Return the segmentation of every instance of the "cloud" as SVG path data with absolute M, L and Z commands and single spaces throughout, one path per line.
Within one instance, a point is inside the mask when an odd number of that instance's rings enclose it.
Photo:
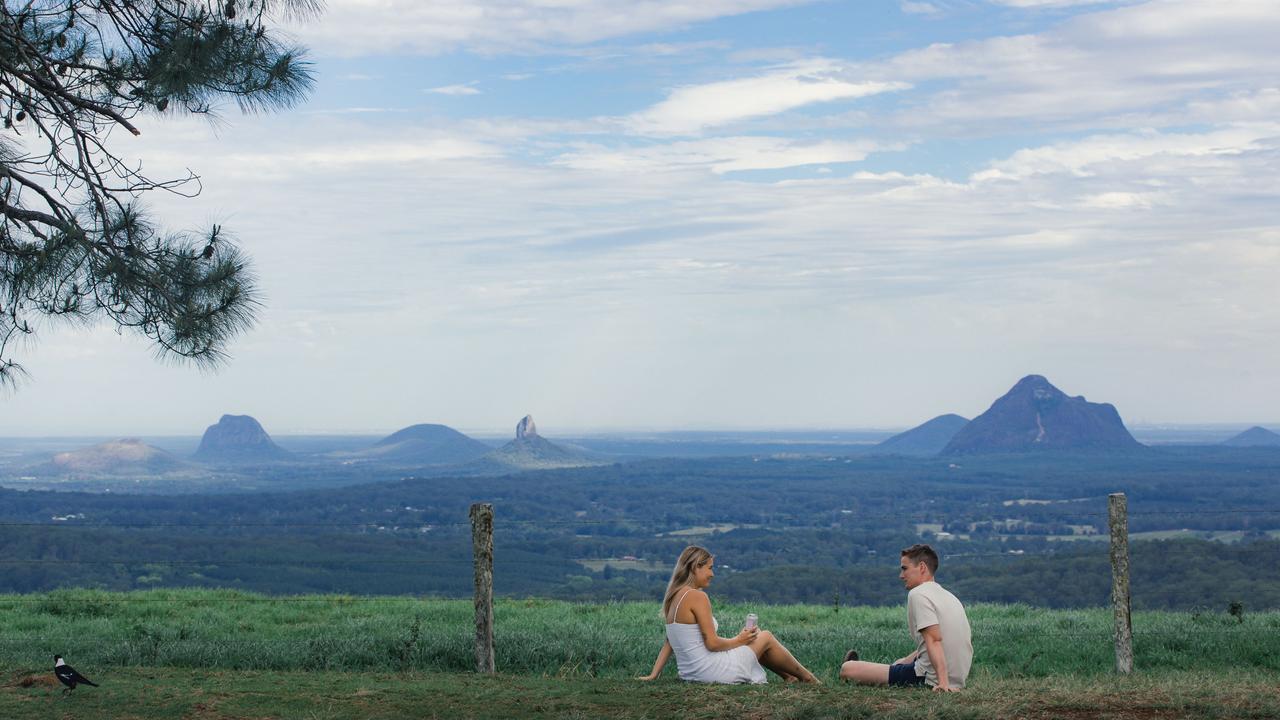
M 626 119 L 626 125 L 636 133 L 656 135 L 686 135 L 752 118 L 777 114 L 811 104 L 858 98 L 905 89 L 909 86 L 901 82 L 853 81 L 846 79 L 844 67 L 830 61 L 818 59 L 794 64 L 755 76 L 706 84 L 679 87 L 671 91 L 665 100 Z
M 445 95 L 458 96 L 476 95 L 481 94 L 480 90 L 476 88 L 471 84 L 455 84 L 427 89 L 426 92 Z
M 424 406 L 453 423 L 483 427 L 534 408 L 581 422 L 719 423 L 767 414 L 771 422 L 813 425 L 885 422 L 883 407 L 900 407 L 904 387 L 925 404 L 901 411 L 915 415 L 974 406 L 976 399 L 948 393 L 994 374 L 1065 369 L 1093 377 L 1090 391 L 1121 402 L 1129 385 L 1178 386 L 1179 393 L 1150 392 L 1147 413 L 1194 420 L 1267 412 L 1280 387 L 1271 368 L 1280 349 L 1280 316 L 1272 310 L 1280 258 L 1280 60 L 1272 48 L 1278 25 L 1272 4 L 1160 2 L 1116 8 L 1091 7 L 1033 35 L 1018 15 L 1017 35 L 927 46 L 882 59 L 803 60 L 752 71 L 675 64 L 661 44 L 650 48 L 661 77 L 729 78 L 707 84 L 688 79 L 631 117 L 574 116 L 584 103 L 539 103 L 535 111 L 457 120 L 443 114 L 349 112 L 257 117 L 222 128 L 216 145 L 202 122 L 168 118 L 146 126 L 142 138 L 113 136 L 160 178 L 198 171 L 205 191 L 192 201 L 155 193 L 148 201 L 169 228 L 225 222 L 253 258 L 269 301 L 259 328 L 234 347 L 238 361 L 213 379 L 162 367 L 146 377 L 154 395 L 185 398 L 156 411 L 156 428 L 201 428 L 227 406 L 270 402 L 289 426 L 393 427 L 419 421 Z M 542 49 L 642 27 L 675 2 L 529 1 L 448 5 L 465 18 L 416 38 L 387 20 L 370 18 L 401 51 Z M 94 397 L 75 422 L 115 428 L 147 346 L 103 331 L 89 337 L 97 354 L 90 373 L 62 340 L 39 345 L 25 360 L 37 379 L 0 421 L 13 432 L 66 431 L 65 406 Z M 635 22 L 588 29 L 573 23 L 632 8 Z M 738 47 L 727 63 L 775 58 L 776 48 Z M 1178 404 L 1192 384 L 1221 406 Z M 387 1 L 410 26 L 420 6 Z M 359 28 L 347 50 L 378 45 Z M 533 17 L 574 19 L 563 28 L 533 24 Z M 938 3 L 949 13 L 964 13 L 967 3 Z M 938 371 L 937 348 L 947 348 L 946 372 Z M 447 3 L 425 2 L 421 12 L 443 12 Z M 747 5 L 710 2 L 685 11 Z M 520 7 L 529 23 L 502 13 Z
M 1208 3 L 1179 0 L 1156 0 L 1147 3 L 1075 16 L 1044 32 L 955 43 L 940 43 L 902 53 L 884 62 L 859 66 L 852 70 L 870 79 L 911 83 L 930 88 L 930 93 L 910 98 L 899 115 L 888 122 L 916 127 L 948 127 L 957 132 L 992 131 L 1005 123 L 1031 120 L 1063 126 L 1090 127 L 1123 123 L 1130 113 L 1178 112 L 1181 106 L 1272 84 L 1280 69 L 1280 55 L 1273 51 L 1273 38 L 1280 35 L 1280 16 L 1273 3 L 1253 0 L 1225 3 Z
M 1020 8 L 1068 7 L 1075 6 L 1107 4 L 1115 4 L 1125 0 L 990 0 L 996 4 Z M 1132 2 L 1137 0 L 1127 0 Z
M 561 155 L 555 164 L 577 169 L 629 172 L 682 170 L 706 170 L 718 174 L 740 171 L 777 169 L 800 166 L 862 161 L 872 151 L 887 149 L 902 149 L 881 147 L 872 142 L 802 141 L 771 137 L 728 137 L 673 143 L 637 148 L 613 149 L 589 146 Z
M 1190 158 L 1235 155 L 1262 148 L 1266 142 L 1280 136 L 1280 124 L 1257 124 L 1234 127 L 1205 133 L 1162 133 L 1154 131 L 1119 135 L 1100 135 L 1077 141 L 1064 142 L 1042 147 L 1019 150 L 1007 159 L 993 163 L 990 167 L 973 175 L 974 181 L 1019 180 L 1038 174 L 1063 173 L 1084 176 L 1094 174 L 1098 166 L 1114 162 L 1127 162 L 1147 158 Z
M 387 53 L 439 54 L 459 49 L 487 52 L 530 52 L 548 45 L 579 45 L 640 33 L 668 30 L 718 18 L 805 4 L 815 0 L 489 0 L 481 3 L 464 0 L 329 0 L 321 19 L 295 28 L 303 40 L 321 52 L 348 55 Z
M 934 16 L 942 14 L 942 10 L 936 6 L 928 2 L 922 2 L 910 0 L 900 0 L 899 6 L 903 13 L 930 16 Z

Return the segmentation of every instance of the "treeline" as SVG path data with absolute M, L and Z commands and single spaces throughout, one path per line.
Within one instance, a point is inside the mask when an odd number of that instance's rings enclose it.
M 460 532 L 428 538 L 346 534 L 236 538 L 75 529 L 51 543 L 32 532 L 9 527 L 0 533 L 0 556 L 5 557 L 0 592 L 32 592 L 75 587 L 128 590 L 168 587 L 221 587 L 276 594 L 304 593 L 403 594 L 467 597 L 473 587 L 469 537 Z M 901 603 L 903 591 L 897 577 L 896 550 L 860 557 L 856 563 L 827 560 L 816 537 L 781 549 L 783 553 L 737 554 L 732 548 L 760 533 L 735 530 L 706 542 L 717 554 L 716 595 L 726 599 L 777 604 L 890 605 Z M 1137 609 L 1223 609 L 1235 601 L 1253 609 L 1280 608 L 1280 541 L 1256 540 L 1229 546 L 1202 540 L 1132 542 L 1133 599 Z M 1105 543 L 1058 543 L 1041 554 L 1010 555 L 953 553 L 944 545 L 940 581 L 968 602 L 1022 603 L 1051 608 L 1095 607 L 1108 604 L 1111 578 Z M 652 571 L 619 570 L 609 566 L 595 572 L 537 543 L 506 543 L 496 551 L 495 586 L 502 596 L 536 596 L 578 600 L 649 600 L 660 596 L 670 570 L 659 558 Z M 665 558 L 673 559 L 685 540 L 670 543 Z
M 636 536 L 714 523 L 757 524 L 775 527 L 850 526 L 867 529 L 900 527 L 918 523 L 959 524 L 1011 519 L 1052 526 L 1105 523 L 1105 496 L 1118 490 L 1129 494 L 1132 530 L 1178 527 L 1213 529 L 1280 528 L 1280 512 L 1239 514 L 1241 508 L 1280 510 L 1280 452 L 1196 455 L 1154 452 L 1122 457 L 1036 455 L 945 460 L 882 457 L 787 460 L 740 458 L 697 460 L 657 460 L 602 467 L 533 472 L 501 477 L 424 477 L 321 490 L 199 496 L 0 491 L 0 521 L 49 523 L 53 517 L 84 516 L 75 525 L 164 522 L 173 525 L 224 523 L 329 523 L 409 526 L 465 522 L 470 502 L 494 502 L 502 523 L 579 522 L 578 534 Z M 1028 499 L 1053 502 L 1049 504 L 1005 504 Z M 269 472 L 289 472 L 288 466 Z

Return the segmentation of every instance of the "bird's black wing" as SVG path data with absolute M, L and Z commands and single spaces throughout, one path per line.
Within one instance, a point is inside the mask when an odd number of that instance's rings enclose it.
M 69 665 L 63 665 L 56 669 L 56 673 L 60 679 L 65 683 L 72 684 L 82 684 L 97 687 L 97 684 L 89 680 L 79 673 Z

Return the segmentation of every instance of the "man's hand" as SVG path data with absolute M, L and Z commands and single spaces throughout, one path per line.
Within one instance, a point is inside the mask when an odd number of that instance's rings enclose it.
M 961 690 L 958 688 L 954 688 L 949 686 L 937 685 L 932 688 L 933 692 L 958 692 Z
M 652 674 L 648 675 L 642 676 L 638 676 L 634 679 L 641 681 L 651 681 L 657 678 L 657 674 Z

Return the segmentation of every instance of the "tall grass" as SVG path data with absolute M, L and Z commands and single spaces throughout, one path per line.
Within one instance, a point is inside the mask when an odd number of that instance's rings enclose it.
M 58 652 L 82 668 L 106 665 L 275 670 L 465 671 L 473 667 L 473 609 L 469 601 L 328 595 L 275 597 L 224 590 L 162 590 L 128 593 L 74 590 L 32 595 L 0 595 L 0 664 L 13 667 L 43 667 Z M 554 677 L 628 677 L 648 672 L 663 637 L 657 602 L 589 604 L 533 599 L 498 599 L 495 609 L 497 667 L 504 672 Z M 1101 675 L 1110 672 L 1114 662 L 1109 609 L 1054 611 L 1018 605 L 976 605 L 969 608 L 975 647 L 974 679 Z M 1136 663 L 1140 670 L 1218 669 L 1222 668 L 1280 670 L 1280 612 L 1246 614 L 1239 618 L 1223 613 L 1142 612 L 1134 614 Z M 888 662 L 912 650 L 903 609 L 798 605 L 766 607 L 728 604 L 714 606 L 726 635 L 735 632 L 747 612 L 758 612 L 762 627 L 773 631 L 803 663 L 824 677 L 832 677 L 847 648 L 857 648 L 864 659 Z

